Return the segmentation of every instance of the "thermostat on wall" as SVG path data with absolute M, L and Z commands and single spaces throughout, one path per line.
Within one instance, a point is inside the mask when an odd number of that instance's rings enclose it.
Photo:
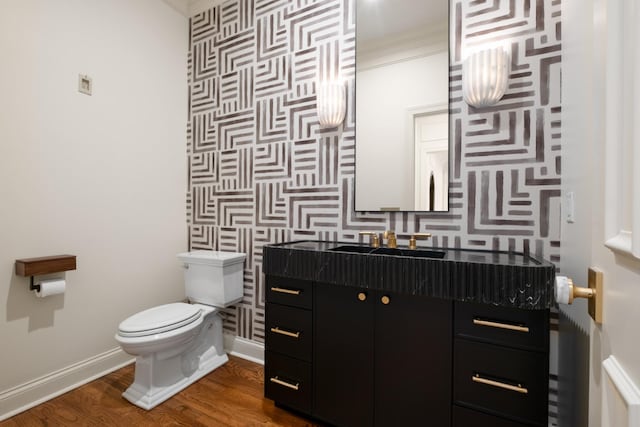
M 92 80 L 90 76 L 86 75 L 79 74 L 78 79 L 78 91 L 81 93 L 88 95 L 92 95 Z

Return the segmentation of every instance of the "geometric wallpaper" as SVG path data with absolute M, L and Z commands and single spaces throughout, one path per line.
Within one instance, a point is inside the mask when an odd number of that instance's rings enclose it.
M 524 251 L 558 262 L 560 249 L 561 103 L 560 99 L 561 23 L 560 0 L 450 0 L 450 212 L 354 212 L 355 128 L 354 118 L 355 34 L 355 0 L 228 0 L 191 18 L 188 67 L 189 91 L 187 220 L 190 248 L 246 252 L 243 301 L 225 312 L 225 331 L 260 342 L 264 340 L 264 278 L 261 272 L 262 248 L 264 244 L 303 239 L 357 241 L 359 230 L 395 230 L 401 245 L 406 245 L 410 234 L 417 231 L 433 233 L 433 240 L 424 245 Z M 462 101 L 461 66 L 465 51 L 480 44 L 506 43 L 511 56 L 508 90 L 501 101 L 490 108 L 474 109 Z M 320 129 L 316 116 L 315 93 L 318 78 L 339 75 L 347 82 L 347 115 L 339 129 Z

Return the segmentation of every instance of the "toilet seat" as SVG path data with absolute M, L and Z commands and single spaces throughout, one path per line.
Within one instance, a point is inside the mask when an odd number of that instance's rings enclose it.
M 181 303 L 172 303 L 151 308 L 133 315 L 121 322 L 118 329 L 118 335 L 121 337 L 135 338 L 159 334 L 181 328 L 195 322 L 201 318 L 202 314 L 202 310 L 196 305 Z

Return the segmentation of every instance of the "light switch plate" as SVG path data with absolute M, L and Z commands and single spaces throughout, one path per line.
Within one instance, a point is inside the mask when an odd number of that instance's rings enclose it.
M 92 79 L 90 76 L 86 75 L 79 74 L 78 77 L 78 91 L 81 93 L 92 96 Z
M 567 192 L 565 196 L 565 215 L 567 223 L 575 223 L 575 192 Z

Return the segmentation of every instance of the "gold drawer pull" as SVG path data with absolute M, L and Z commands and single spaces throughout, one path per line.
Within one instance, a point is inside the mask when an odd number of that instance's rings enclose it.
M 293 295 L 299 295 L 301 292 L 301 290 L 295 290 L 277 287 L 271 287 L 271 291 L 275 292 L 288 294 Z
M 275 377 L 271 377 L 270 380 L 272 382 L 283 386 L 297 391 L 299 390 L 299 383 L 293 384 L 287 382 L 279 379 L 276 375 Z
M 496 328 L 512 330 L 522 332 L 529 333 L 529 328 L 527 327 L 503 323 L 495 322 L 484 320 L 473 318 L 473 324 L 478 325 L 487 326 Z
M 279 327 L 272 327 L 270 330 L 275 333 L 291 337 L 295 338 L 299 338 L 300 334 L 300 332 L 292 332 L 280 329 Z
M 472 381 L 492 386 L 505 389 L 523 394 L 527 394 L 528 390 L 520 385 L 516 386 L 496 381 L 480 377 L 477 373 L 476 375 L 472 376 Z

